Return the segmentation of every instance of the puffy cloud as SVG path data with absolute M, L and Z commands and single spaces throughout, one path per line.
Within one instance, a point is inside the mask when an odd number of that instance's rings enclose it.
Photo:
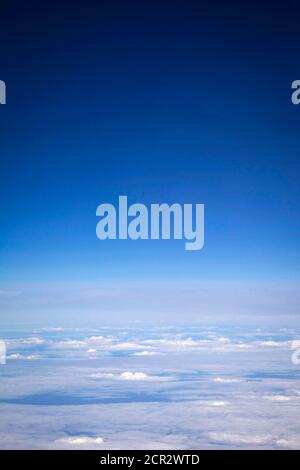
M 26 338 L 22 340 L 23 344 L 34 345 L 39 345 L 44 343 L 46 341 L 42 338 L 38 337 L 29 337 L 31 338 Z
M 165 376 L 146 374 L 148 373 L 140 372 L 124 371 L 119 374 L 109 373 L 103 372 L 105 373 L 96 373 L 91 375 L 92 378 L 101 379 L 107 379 L 125 381 L 164 381 L 169 380 L 172 378 L 169 376 Z
M 144 344 L 150 344 L 153 348 L 165 349 L 170 352 L 181 350 L 198 349 L 203 350 L 207 350 L 221 352 L 231 352 L 251 349 L 255 346 L 253 344 L 240 341 L 234 342 L 229 338 L 225 336 L 220 336 L 212 334 L 208 334 L 207 338 L 195 339 L 191 337 L 186 338 L 166 338 L 146 340 L 145 339 Z
M 112 338 L 101 336 L 91 336 L 83 339 L 66 339 L 58 341 L 52 343 L 52 348 L 65 349 L 94 349 L 97 351 L 131 351 L 148 348 L 146 346 L 137 342 L 125 342 L 121 341 L 117 338 Z M 152 348 L 149 345 L 148 347 L 150 349 Z
M 16 348 L 26 346 L 38 346 L 43 344 L 47 341 L 43 338 L 39 337 L 28 337 L 26 338 L 8 339 L 6 341 L 9 347 Z
M 230 339 L 227 337 L 218 337 L 217 340 L 222 343 L 230 343 Z
M 10 360 L 35 360 L 39 358 L 39 356 L 37 355 L 25 355 L 18 353 L 14 353 L 7 355 L 7 359 Z
M 144 381 L 156 379 L 158 378 L 152 377 L 142 372 L 124 372 L 120 374 L 120 380 L 140 381 Z

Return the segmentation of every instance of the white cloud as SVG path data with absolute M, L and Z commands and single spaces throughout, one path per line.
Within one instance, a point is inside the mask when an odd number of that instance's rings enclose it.
M 234 378 L 221 377 L 217 377 L 212 379 L 212 381 L 216 383 L 236 383 L 243 382 L 241 381 L 243 380 Z
M 143 351 L 142 351 L 134 353 L 135 356 L 152 356 L 157 355 L 160 353 L 157 351 L 151 351 L 145 350 Z
M 140 372 L 124 372 L 120 374 L 120 380 L 140 381 L 144 381 L 151 380 L 152 378 L 152 377 L 144 373 Z
M 144 349 L 145 347 L 145 346 L 138 343 L 132 342 L 123 342 L 125 343 L 120 343 L 112 345 L 111 348 L 113 350 L 129 350 Z
M 145 340 L 143 344 L 149 344 L 154 347 L 162 349 L 162 348 L 166 348 L 167 351 L 170 352 L 181 350 L 197 350 L 195 349 L 207 350 L 221 352 L 232 352 L 251 349 L 254 347 L 252 344 L 243 342 L 232 342 L 228 337 L 224 336 L 219 336 L 210 334 L 208 339 L 193 339 L 191 336 L 185 339 L 179 338 L 169 338 L 157 339 Z
M 131 351 L 143 349 L 152 349 L 151 346 L 146 346 L 137 342 L 119 342 L 115 337 L 114 339 L 102 336 L 92 336 L 79 340 L 69 339 L 53 342 L 52 347 L 54 348 L 70 350 L 75 349 L 93 349 L 97 351 Z
M 11 353 L 13 354 L 9 354 L 7 357 L 8 360 L 35 360 L 39 358 L 39 356 L 37 355 L 25 355 L 18 353 Z
M 70 338 L 58 341 L 52 343 L 53 348 L 66 349 L 72 349 L 91 348 L 89 347 L 100 349 L 107 348 L 112 345 L 112 339 L 102 336 L 91 336 L 81 339 L 70 339 Z
M 40 337 L 27 337 L 29 338 L 24 338 L 10 339 L 6 341 L 9 346 L 15 348 L 23 346 L 37 346 L 45 343 L 46 342 L 45 339 L 44 339 Z
M 128 335 L 124 338 L 124 328 L 67 329 L 68 333 L 51 339 L 39 330 L 20 334 L 32 338 L 45 338 L 41 357 L 51 357 L 51 361 L 40 361 L 31 368 L 29 381 L 25 360 L 40 352 L 35 340 L 19 343 L 20 349 L 10 349 L 11 367 L 14 357 L 16 361 L 10 372 L 0 379 L 1 414 L 0 431 L 1 448 L 101 448 L 101 441 L 97 444 L 95 436 L 105 436 L 105 449 L 158 448 L 162 449 L 241 448 L 300 448 L 299 436 L 295 436 L 298 424 L 299 390 L 297 371 L 289 362 L 289 353 L 282 347 L 272 352 L 271 347 L 258 345 L 258 341 L 267 338 L 282 340 L 282 335 L 273 330 L 265 331 L 232 329 L 230 337 L 228 325 L 224 330 L 216 327 L 206 331 L 197 325 L 183 329 L 177 326 L 165 329 L 161 326 L 147 327 L 126 325 Z M 124 353 L 117 356 L 109 354 L 119 345 Z M 72 406 L 72 413 L 66 413 L 65 402 Z M 101 365 L 91 359 L 101 357 Z M 285 334 L 288 340 L 298 336 Z M 243 351 L 249 344 L 253 349 Z
M 111 344 L 112 342 L 112 338 L 109 338 L 101 335 L 97 336 L 93 335 L 95 336 L 92 336 L 85 338 L 85 342 L 90 343 L 96 343 L 101 345 L 104 344 Z
M 237 343 L 232 346 L 236 347 L 238 349 L 250 349 L 254 346 L 253 345 L 246 343 Z
M 230 341 L 231 340 L 227 337 L 218 337 L 217 340 L 218 341 L 222 343 L 229 343 Z
M 91 446 L 100 445 L 104 443 L 104 439 L 101 437 L 80 436 L 74 436 L 72 437 L 68 437 L 59 439 L 55 441 L 55 443 L 62 444 L 68 444 L 71 446 L 78 446 L 78 447 L 82 446 L 86 446 L 93 445 Z
M 271 395 L 269 396 L 265 396 L 264 398 L 271 401 L 277 401 L 281 402 L 288 401 L 292 398 L 284 395 Z
M 199 346 L 202 342 L 201 340 L 197 341 L 193 339 L 190 337 L 186 338 L 188 339 L 175 339 L 177 338 L 171 339 L 163 339 L 147 340 L 143 343 L 157 345 L 169 346 L 173 346 L 178 348 L 193 347 Z
M 296 349 L 300 348 L 300 340 L 293 340 L 291 343 L 291 349 Z
M 42 344 L 46 341 L 42 338 L 38 337 L 29 337 L 31 338 L 27 338 L 23 339 L 23 344 L 37 345 Z
M 273 347 L 289 347 L 290 345 L 290 341 L 279 341 L 267 340 L 265 341 L 259 341 L 258 344 L 262 346 Z
M 221 407 L 226 406 L 226 402 L 222 401 L 218 400 L 220 401 L 214 401 L 210 403 L 209 404 L 214 407 Z
M 283 448 L 288 449 L 300 450 L 300 439 L 297 435 L 296 437 L 287 439 L 283 438 L 276 441 L 276 445 Z
M 101 379 L 107 379 L 125 381 L 164 381 L 169 380 L 172 378 L 170 377 L 162 376 L 147 374 L 143 372 L 137 372 L 125 371 L 119 374 L 109 373 L 96 373 L 91 375 L 92 378 Z
M 257 445 L 267 444 L 269 441 L 269 437 L 262 435 L 253 435 L 233 434 L 224 432 L 210 432 L 208 435 L 209 438 L 215 441 L 222 443 L 236 444 Z
M 109 373 L 96 373 L 91 375 L 92 378 L 103 379 L 113 379 L 117 377 L 117 376 L 113 375 L 115 374 Z
M 252 349 L 253 345 L 252 344 L 239 342 L 238 343 L 228 342 L 218 342 L 210 345 L 211 350 L 215 350 L 219 352 L 235 352 Z

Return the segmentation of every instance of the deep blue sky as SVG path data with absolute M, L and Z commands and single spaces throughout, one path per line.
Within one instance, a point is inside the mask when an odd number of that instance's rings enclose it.
M 8 104 L 0 107 L 1 210 L 0 257 L 2 281 L 85 280 L 109 278 L 216 279 L 299 279 L 300 141 L 300 107 L 291 105 L 291 81 L 300 78 L 299 54 L 300 9 L 296 2 L 286 2 L 280 7 L 268 2 L 149 2 L 111 1 L 84 1 L 80 7 L 72 2 L 6 2 L 1 5 L 0 32 L 0 79 L 7 81 Z M 103 202 L 116 202 L 119 194 L 127 194 L 130 202 L 152 203 L 157 202 L 204 203 L 206 210 L 205 249 L 198 252 L 186 252 L 182 241 L 120 241 L 100 242 L 95 235 L 97 205 Z

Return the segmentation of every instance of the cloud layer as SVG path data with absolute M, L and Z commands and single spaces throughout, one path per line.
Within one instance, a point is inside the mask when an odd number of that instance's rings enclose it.
M 225 448 L 292 449 L 299 448 L 300 369 L 291 362 L 291 355 L 298 344 L 297 332 L 287 328 L 262 328 L 179 326 L 131 326 L 124 328 L 95 327 L 82 329 L 58 326 L 38 328 L 24 328 L 7 331 L 5 339 L 8 357 L 0 378 L 0 436 L 1 448 L 30 449 L 136 449 L 211 449 Z

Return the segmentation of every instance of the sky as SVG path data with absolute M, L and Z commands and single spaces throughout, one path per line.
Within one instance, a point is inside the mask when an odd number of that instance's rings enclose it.
M 7 105 L 0 107 L 1 210 L 0 257 L 2 283 L 90 282 L 108 280 L 148 280 L 257 281 L 299 281 L 299 109 L 291 103 L 291 82 L 298 78 L 297 48 L 299 31 L 299 10 L 292 1 L 289 9 L 267 3 L 242 5 L 231 1 L 227 5 L 193 2 L 88 2 L 81 6 L 64 1 L 56 5 L 42 5 L 38 2 L 8 2 L 1 7 L 1 78 L 7 84 Z M 129 203 L 205 203 L 205 247 L 199 252 L 186 252 L 182 241 L 99 241 L 96 237 L 96 207 L 103 202 L 117 203 L 120 194 L 128 195 Z
M 0 105 L 0 348 L 0 449 L 216 449 L 299 449 L 299 360 L 299 331 L 300 291 L 299 264 L 300 164 L 300 107 L 291 104 L 292 82 L 300 78 L 299 61 L 300 6 L 293 1 L 279 5 L 273 2 L 125 1 L 45 2 L 12 0 L 1 4 L 0 27 L 0 80 L 6 81 L 7 105 Z M 127 195 L 129 203 L 205 204 L 205 245 L 201 251 L 185 251 L 183 240 L 99 240 L 96 236 L 96 207 L 103 202 L 117 205 L 119 195 Z

